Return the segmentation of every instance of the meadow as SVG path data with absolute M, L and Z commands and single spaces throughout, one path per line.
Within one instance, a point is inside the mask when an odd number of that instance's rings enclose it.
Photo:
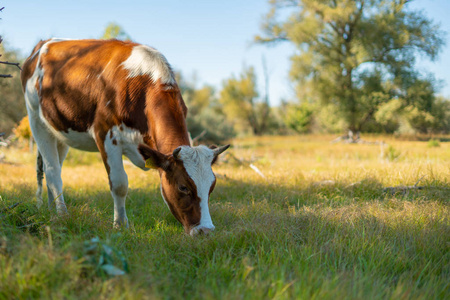
M 313 299 L 450 299 L 450 142 L 431 143 L 418 141 L 402 141 L 393 137 L 369 136 L 367 140 L 384 140 L 389 146 L 365 144 L 331 144 L 332 136 L 310 136 L 276 137 L 234 139 L 228 155 L 213 168 L 219 180 L 210 200 L 211 215 L 216 228 L 214 234 L 193 238 L 186 235 L 182 227 L 169 212 L 160 195 L 157 171 L 144 172 L 126 163 L 130 186 L 127 202 L 127 211 L 130 224 L 130 230 L 116 230 L 112 229 L 113 205 L 105 170 L 98 154 L 71 150 L 63 168 L 64 191 L 70 216 L 62 218 L 57 217 L 55 211 L 36 207 L 34 197 L 36 185 L 35 156 L 25 149 L 0 148 L 5 157 L 0 165 L 0 299 Z M 415 185 L 423 189 L 384 190 L 389 187 Z M 250 167 L 249 162 L 258 168 L 263 177 Z

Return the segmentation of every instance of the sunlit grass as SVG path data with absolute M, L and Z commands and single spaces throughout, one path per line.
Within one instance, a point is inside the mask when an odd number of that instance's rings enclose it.
M 214 167 L 219 182 L 211 198 L 210 209 L 216 229 L 213 235 L 194 239 L 185 235 L 183 229 L 168 211 L 159 194 L 159 180 L 156 172 L 144 172 L 126 163 L 130 184 L 127 211 L 131 226 L 129 230 L 112 230 L 113 206 L 105 171 L 98 154 L 71 151 L 63 170 L 64 189 L 70 217 L 59 218 L 45 207 L 38 210 L 34 204 L 35 183 L 34 158 L 29 152 L 13 149 L 3 150 L 8 164 L 0 164 L 0 210 L 17 202 L 22 204 L 0 215 L 0 299 L 21 298 L 126 298 L 131 299 L 154 298 L 194 298 L 259 299 L 263 298 L 328 299 L 444 299 L 449 297 L 450 259 L 450 217 L 449 205 L 450 144 L 441 142 L 439 147 L 429 147 L 426 142 L 398 141 L 389 137 L 368 137 L 372 141 L 385 141 L 399 153 L 397 159 L 389 159 L 378 145 L 356 145 L 330 144 L 331 136 L 302 136 L 298 137 L 266 137 L 234 140 L 230 152 L 245 164 L 221 163 Z M 100 274 L 86 262 L 83 243 L 94 237 L 122 252 L 130 267 L 130 274 L 114 277 Z M 385 187 L 417 184 L 425 189 L 392 194 L 382 191 Z M 265 179 L 249 167 L 247 162 L 251 162 L 263 173 Z

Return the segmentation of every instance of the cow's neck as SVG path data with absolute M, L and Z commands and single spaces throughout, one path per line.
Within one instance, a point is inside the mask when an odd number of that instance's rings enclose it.
M 155 144 L 157 150 L 162 153 L 167 155 L 172 153 L 177 147 L 185 145 L 188 146 L 190 145 L 188 135 L 186 130 L 179 132 L 174 130 L 169 133 L 165 134 L 160 132 L 154 135 Z
M 163 105 L 149 105 L 146 107 L 152 111 L 148 113 L 151 115 L 149 128 L 150 128 L 153 145 L 149 145 L 157 149 L 160 152 L 167 155 L 172 153 L 177 147 L 185 145 L 190 145 L 184 114 L 179 102 L 175 102 L 176 105 L 169 105 L 166 103 Z M 167 99 L 166 97 L 165 101 L 179 101 L 175 99 Z

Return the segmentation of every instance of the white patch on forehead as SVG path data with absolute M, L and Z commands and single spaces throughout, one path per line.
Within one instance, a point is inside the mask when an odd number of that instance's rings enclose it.
M 162 84 L 172 85 L 175 84 L 174 76 L 169 64 L 164 56 L 160 52 L 153 48 L 143 45 L 139 45 L 134 47 L 129 57 L 122 64 L 125 69 L 129 71 L 128 78 L 132 78 L 138 76 L 147 75 L 151 77 L 155 83 L 159 78 Z
M 197 190 L 197 195 L 200 199 L 201 219 L 198 227 L 203 227 L 213 229 L 214 228 L 209 211 L 208 202 L 210 189 L 215 179 L 215 177 L 212 171 L 211 164 L 214 157 L 213 151 L 205 146 L 192 147 L 182 146 L 180 151 L 178 157 L 183 163 L 188 174 L 195 183 Z

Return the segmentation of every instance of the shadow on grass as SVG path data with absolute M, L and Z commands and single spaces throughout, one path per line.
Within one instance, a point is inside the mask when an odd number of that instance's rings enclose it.
M 357 182 L 332 181 L 330 180 L 308 183 L 301 182 L 296 186 L 280 184 L 245 182 L 226 177 L 220 179 L 212 196 L 213 202 L 230 201 L 236 203 L 248 203 L 265 200 L 274 205 L 278 205 L 282 207 L 291 206 L 297 206 L 297 208 L 306 205 L 328 205 L 333 208 L 352 203 L 378 201 L 394 198 L 402 199 L 412 201 L 416 200 L 431 201 L 436 201 L 440 203 L 446 203 L 450 197 L 450 188 L 447 183 L 443 182 L 435 181 L 425 184 L 425 188 L 420 190 L 411 190 L 406 193 L 400 191 L 393 194 L 385 191 L 382 183 L 372 178 L 365 178 Z
M 412 201 L 433 201 L 442 204 L 447 203 L 449 196 L 448 188 L 444 182 L 433 182 L 434 189 L 414 190 L 405 195 L 401 193 L 392 195 L 383 191 L 383 187 L 381 183 L 371 178 L 367 178 L 352 184 L 340 181 L 328 181 L 308 183 L 301 183 L 297 186 L 279 184 L 247 182 L 240 181 L 230 178 L 220 178 L 215 190 L 211 196 L 210 203 L 213 219 L 215 214 L 229 225 L 234 220 L 246 220 L 241 211 L 249 211 L 252 215 L 265 214 L 276 211 L 291 212 L 305 207 L 337 209 L 349 205 L 371 202 L 387 201 L 393 199 Z M 94 231 L 99 227 L 105 230 L 112 227 L 113 219 L 113 200 L 109 190 L 104 189 L 82 188 L 76 189 L 69 187 L 64 190 L 65 201 L 70 215 L 68 219 L 70 231 L 79 233 L 87 229 Z M 182 227 L 169 211 L 161 198 L 159 187 L 153 187 L 144 189 L 130 189 L 127 199 L 127 214 L 133 230 L 136 225 L 140 230 L 153 230 L 165 226 Z M 55 212 L 47 210 L 46 197 L 44 192 L 44 206 L 38 210 L 35 205 L 35 188 L 27 184 L 13 186 L 14 188 L 1 191 L 2 203 L 0 203 L 0 211 L 17 202 L 22 203 L 11 211 L 15 214 L 13 223 L 16 227 L 33 232 L 37 232 L 40 225 L 48 225 L 54 220 Z M 8 212 L 1 218 L 12 214 Z M 221 213 L 223 209 L 228 213 Z
M 49 211 L 47 201 L 47 191 L 43 193 L 44 204 L 39 209 L 36 204 L 35 188 L 27 184 L 20 184 L 11 189 L 5 189 L 0 192 L 0 219 L 2 223 L 32 234 L 39 234 L 44 226 L 60 226 L 66 233 L 78 234 L 89 232 L 88 237 L 103 231 L 111 231 L 113 226 L 114 206 L 113 199 L 109 190 L 101 189 L 74 189 L 70 187 L 64 189 L 64 196 L 69 215 L 61 218 L 57 216 L 54 204 Z M 163 202 L 158 188 L 151 189 L 130 189 L 127 199 L 127 213 L 132 229 L 135 224 L 150 230 L 160 226 L 162 221 L 170 225 L 178 225 L 178 221 L 173 217 Z M 11 210 L 7 208 L 16 203 L 19 204 Z

